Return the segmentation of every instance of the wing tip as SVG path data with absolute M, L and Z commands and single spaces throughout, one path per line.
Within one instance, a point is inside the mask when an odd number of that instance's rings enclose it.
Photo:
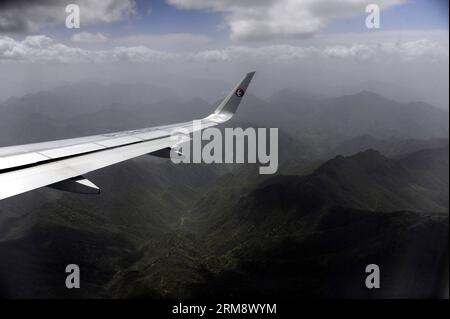
M 256 72 L 252 71 L 246 74 L 242 79 L 230 92 L 227 96 L 220 104 L 212 114 L 205 118 L 212 121 L 216 123 L 222 123 L 228 121 L 235 114 L 243 96 L 244 96 L 247 89 L 253 77 Z

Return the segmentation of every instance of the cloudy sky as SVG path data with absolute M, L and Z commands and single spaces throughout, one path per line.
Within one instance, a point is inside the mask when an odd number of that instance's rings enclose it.
M 157 82 L 161 85 L 179 87 L 183 94 L 204 95 L 210 99 L 247 71 L 257 70 L 255 93 L 263 96 L 285 88 L 329 96 L 372 88 L 380 93 L 402 100 L 421 100 L 448 109 L 448 65 L 449 59 L 448 28 L 448 1 L 436 0 L 230 0 L 158 0 L 152 1 L 130 0 L 73 1 L 47 0 L 2 0 L 0 4 L 0 100 L 67 83 L 83 81 L 115 82 Z M 66 16 L 65 8 L 70 2 L 80 6 L 81 29 L 68 29 L 65 25 Z M 380 29 L 368 29 L 365 24 L 367 4 L 377 3 L 381 8 Z

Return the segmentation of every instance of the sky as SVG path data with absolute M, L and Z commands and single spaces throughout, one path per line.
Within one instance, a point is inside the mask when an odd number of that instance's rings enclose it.
M 106 83 L 115 82 L 141 82 L 176 88 L 182 95 L 202 97 L 213 100 L 246 72 L 256 70 L 254 93 L 264 97 L 285 88 L 325 96 L 355 93 L 359 90 L 371 89 L 392 98 L 403 101 L 421 100 L 448 110 L 448 64 L 449 59 L 448 28 L 448 1 L 436 0 L 219 0 L 157 0 L 153 1 L 133 0 L 72 1 L 48 0 L 5 0 L 0 2 L 0 101 L 10 98 L 72 82 L 89 81 Z M 72 2 L 80 7 L 80 28 L 68 29 L 65 24 L 67 16 L 65 9 Z M 380 9 L 380 28 L 370 30 L 366 25 L 366 7 L 370 4 L 377 4 Z

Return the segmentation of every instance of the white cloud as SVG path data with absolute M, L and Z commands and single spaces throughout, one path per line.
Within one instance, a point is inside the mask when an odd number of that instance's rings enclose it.
M 199 35 L 188 33 L 173 33 L 171 34 L 147 34 L 135 35 L 117 38 L 113 40 L 115 44 L 126 45 L 133 45 L 157 47 L 170 47 L 175 46 L 179 47 L 192 46 L 207 44 L 210 40 L 207 36 Z
M 77 33 L 72 36 L 71 39 L 72 42 L 85 43 L 99 43 L 107 41 L 108 38 L 104 35 L 100 33 L 99 33 L 80 32 L 82 33 Z
M 175 55 L 171 53 L 154 50 L 147 47 L 140 46 L 124 47 L 117 47 L 107 50 L 90 50 L 74 47 L 59 43 L 44 35 L 28 36 L 23 41 L 18 41 L 6 36 L 0 36 L 0 62 L 11 61 L 38 63 L 104 63 L 125 61 L 138 62 L 160 62 L 169 60 Z
M 93 24 L 101 22 L 104 23 L 109 23 L 123 20 L 128 18 L 135 14 L 136 14 L 136 5 L 134 0 L 105 0 L 99 1 L 83 0 L 79 0 L 78 3 L 80 7 L 82 23 L 88 24 Z
M 112 50 L 104 53 L 108 62 L 128 62 L 147 63 L 156 62 L 158 63 L 177 60 L 177 55 L 167 52 L 154 50 L 147 47 L 141 46 L 136 47 L 117 47 Z
M 338 1 L 320 0 L 263 0 L 259 1 L 249 0 L 167 0 L 169 4 L 181 9 L 210 10 L 224 13 L 225 23 L 229 26 L 232 40 L 269 40 L 277 38 L 302 38 L 311 36 L 322 30 L 327 24 L 333 20 L 350 16 L 365 15 L 365 8 L 367 4 L 378 3 L 382 9 L 391 6 L 403 3 L 405 0 L 342 0 Z
M 118 46 L 111 49 L 97 50 L 88 50 L 59 43 L 44 35 L 28 36 L 22 42 L 6 36 L 0 36 L 0 62 L 12 61 L 46 63 L 50 62 L 71 63 L 110 63 L 124 61 L 140 63 L 161 63 L 165 62 L 176 63 L 211 63 L 248 61 L 266 63 L 294 63 L 308 61 L 319 63 L 321 59 L 330 60 L 347 60 L 351 62 L 397 63 L 408 62 L 418 59 L 424 59 L 429 63 L 448 60 L 449 54 L 448 46 L 435 41 L 420 39 L 402 42 L 367 43 L 363 44 L 339 44 L 323 46 L 270 45 L 257 47 L 239 46 L 232 46 L 221 49 L 186 52 L 181 51 L 173 52 L 152 49 L 146 46 Z
M 59 23 L 63 25 L 67 15 L 65 8 L 67 4 L 72 2 L 52 0 L 19 1 L 9 0 L 5 0 L 0 2 L 0 32 L 36 32 L 49 25 Z M 99 1 L 79 0 L 74 2 L 80 6 L 80 18 L 82 26 L 98 24 L 99 23 L 109 23 L 127 19 L 136 13 L 136 5 L 134 0 L 103 0 Z

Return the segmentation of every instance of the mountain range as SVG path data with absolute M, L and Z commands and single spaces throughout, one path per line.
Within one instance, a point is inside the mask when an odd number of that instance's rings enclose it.
M 270 297 L 381 298 L 433 297 L 439 295 L 441 277 L 448 253 L 449 164 L 448 159 L 448 113 L 423 103 L 399 103 L 370 92 L 365 92 L 333 98 L 320 98 L 285 90 L 264 100 L 248 94 L 231 126 L 279 127 L 280 165 L 277 175 L 259 176 L 256 164 L 222 165 L 179 165 L 149 156 L 110 167 L 87 176 L 104 190 L 100 196 L 81 196 L 45 188 L 0 202 L 0 295 L 5 297 L 48 298 L 92 297 L 97 298 Z M 111 86 L 80 84 L 9 100 L 0 105 L 0 144 L 6 145 L 77 136 L 177 122 L 207 115 L 215 107 L 200 99 L 184 100 L 168 89 L 116 84 Z M 382 271 L 382 290 L 369 290 L 364 286 L 366 264 L 377 263 Z M 64 285 L 66 264 L 77 263 L 82 271 L 82 288 L 68 291 Z

